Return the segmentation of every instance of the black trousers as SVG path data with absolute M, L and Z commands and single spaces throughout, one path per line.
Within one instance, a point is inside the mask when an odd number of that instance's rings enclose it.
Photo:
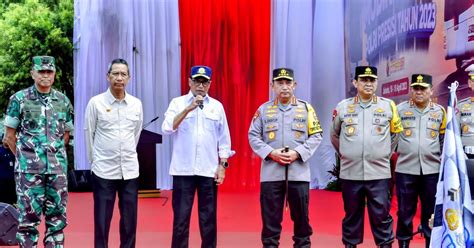
M 376 245 L 391 244 L 394 239 L 393 228 L 392 224 L 393 220 L 390 214 L 391 201 L 390 188 L 390 179 L 372 180 L 368 181 L 346 180 L 341 179 L 342 193 L 344 205 L 345 216 L 342 222 L 343 244 L 349 244 L 356 245 L 363 242 L 364 218 L 365 205 L 367 201 L 367 204 L 370 224 Z
M 92 178 L 94 205 L 94 243 L 96 248 L 104 248 L 108 247 L 108 242 L 110 226 L 113 213 L 116 195 L 118 193 L 119 202 L 118 202 L 120 213 L 120 248 L 128 248 L 135 247 L 136 238 L 137 216 L 138 188 L 139 183 L 138 178 L 127 180 L 110 180 L 101 178 L 92 173 Z
M 283 217 L 283 211 L 285 203 L 285 194 L 286 190 L 285 181 L 278 181 L 276 182 L 262 182 L 261 185 L 260 201 L 261 205 L 261 212 L 263 224 L 262 232 L 261 236 L 263 247 L 278 247 L 282 228 L 281 224 Z M 309 182 L 291 181 L 288 184 L 288 198 L 291 218 L 294 223 L 294 234 L 293 239 L 294 243 L 294 247 L 311 247 L 310 237 L 312 234 L 312 229 L 309 222 L 309 212 L 308 208 L 309 202 Z
M 474 200 L 474 154 L 465 154 L 469 157 L 468 158 L 466 161 L 466 166 L 469 183 L 470 185 L 471 199 Z
M 431 229 L 428 224 L 430 218 L 434 211 L 435 199 L 438 178 L 439 174 L 421 175 L 412 175 L 400 173 L 396 173 L 396 184 L 398 203 L 398 210 L 397 214 L 398 216 L 396 236 L 398 240 L 411 240 L 413 231 L 413 218 L 416 212 L 418 199 L 419 197 L 421 204 L 421 223 L 425 237 L 430 239 L 431 233 Z
M 217 186 L 213 178 L 198 176 L 173 176 L 173 181 L 172 204 L 174 216 L 173 223 L 172 248 L 187 248 L 189 245 L 189 229 L 191 212 L 196 191 L 198 196 L 198 209 L 200 233 L 202 242 L 201 245 L 202 248 L 212 248 L 216 247 L 217 235 Z

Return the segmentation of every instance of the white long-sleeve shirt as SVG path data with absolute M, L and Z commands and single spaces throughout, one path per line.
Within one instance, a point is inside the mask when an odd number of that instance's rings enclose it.
M 139 139 L 143 122 L 143 114 L 141 101 L 127 93 L 124 99 L 120 101 L 114 98 L 109 89 L 107 91 L 91 98 L 86 108 L 85 121 L 85 129 L 87 153 L 92 172 L 97 176 L 106 179 L 132 179 L 139 177 L 139 167 L 136 149 Z
M 162 130 L 163 134 L 172 135 L 173 139 L 173 149 L 170 170 L 170 175 L 195 175 L 207 177 L 213 177 L 219 164 L 219 158 L 228 158 L 234 154 L 231 148 L 231 139 L 226 117 L 222 104 L 218 101 L 208 96 L 204 97 L 203 109 L 197 108 L 187 114 L 176 130 L 173 129 L 173 119 L 192 103 L 194 96 L 190 91 L 188 94 L 173 99 L 170 104 L 165 114 L 165 119 L 162 125 Z

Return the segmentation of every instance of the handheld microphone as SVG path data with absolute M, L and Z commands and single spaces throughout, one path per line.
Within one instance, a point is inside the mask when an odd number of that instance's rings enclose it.
M 198 105 L 198 107 L 202 110 L 204 106 L 203 105 L 203 100 L 198 100 L 200 101 L 196 101 Z

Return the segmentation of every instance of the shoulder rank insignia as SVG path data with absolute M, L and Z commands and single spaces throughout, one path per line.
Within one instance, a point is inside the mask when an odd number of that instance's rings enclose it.
M 252 119 L 252 122 L 256 120 L 260 115 L 260 111 L 258 110 L 257 110 L 254 115 Z

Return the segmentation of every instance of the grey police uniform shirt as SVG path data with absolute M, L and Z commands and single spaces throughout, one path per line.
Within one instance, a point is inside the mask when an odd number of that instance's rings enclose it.
M 401 173 L 415 175 L 423 175 L 439 173 L 442 144 L 446 127 L 446 113 L 444 109 L 441 105 L 431 102 L 425 109 L 421 110 L 416 107 L 412 101 L 406 101 L 397 105 L 398 112 L 402 122 L 403 130 L 399 138 L 397 150 L 399 154 L 397 161 L 396 172 Z
M 458 102 L 459 113 L 458 111 L 457 117 L 460 124 L 461 137 L 462 143 L 465 149 L 466 153 L 470 154 L 474 154 L 474 108 L 471 96 L 462 100 Z
M 271 159 L 268 155 L 275 149 L 282 148 L 286 146 L 298 152 L 301 158 L 296 160 L 288 166 L 288 181 L 301 181 L 310 182 L 311 178 L 309 165 L 307 162 L 321 143 L 322 137 L 322 132 L 319 121 L 313 108 L 309 103 L 297 99 L 293 97 L 290 105 L 285 108 L 279 106 L 277 101 L 270 101 L 260 106 L 256 112 L 250 125 L 248 133 L 248 137 L 250 145 L 255 153 L 262 158 L 260 180 L 262 182 L 281 181 L 285 180 L 285 167 Z
M 331 141 L 336 151 L 340 157 L 340 178 L 348 180 L 374 180 L 391 178 L 390 161 L 390 157 L 396 146 L 398 138 L 398 134 L 402 129 L 395 103 L 391 100 L 381 97 L 374 96 L 369 104 L 362 104 L 357 96 L 340 101 L 333 113 L 333 125 L 331 129 Z

